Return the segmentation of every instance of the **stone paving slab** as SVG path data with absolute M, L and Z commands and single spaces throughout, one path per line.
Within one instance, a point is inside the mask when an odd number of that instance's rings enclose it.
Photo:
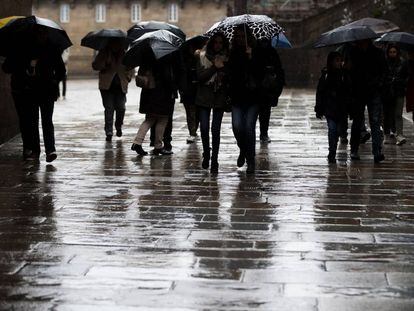
M 408 141 L 404 146 L 384 145 L 386 161 L 378 166 L 373 163 L 370 144 L 361 145 L 361 162 L 349 162 L 349 146 L 339 146 L 337 165 L 328 165 L 326 158 L 327 150 L 326 123 L 313 117 L 314 92 L 310 90 L 286 90 L 272 113 L 270 135 L 273 141 L 268 145 L 257 143 L 257 173 L 247 177 L 244 170 L 236 167 L 237 152 L 229 113 L 223 119 L 219 175 L 212 175 L 201 167 L 201 143 L 185 144 L 187 133 L 183 106 L 177 102 L 174 117 L 173 147 L 174 155 L 137 157 L 129 148 L 143 116 L 138 114 L 139 89 L 130 85 L 123 137 L 106 143 L 103 128 L 103 110 L 96 80 L 68 81 L 68 100 L 55 103 L 55 121 L 58 158 L 53 164 L 46 164 L 42 155 L 40 163 L 24 162 L 20 159 L 20 141 L 18 137 L 0 146 L 0 201 L 0 310 L 272 310 L 329 311 L 388 310 L 397 311 L 414 310 L 414 126 L 406 114 L 405 131 Z M 143 148 L 149 150 L 147 138 Z

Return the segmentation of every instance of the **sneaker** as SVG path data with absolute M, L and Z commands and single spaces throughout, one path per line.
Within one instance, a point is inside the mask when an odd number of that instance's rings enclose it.
M 365 132 L 367 133 L 361 134 L 360 143 L 363 144 L 367 142 L 371 137 L 371 133 L 369 132 Z
M 111 142 L 112 140 L 112 135 L 106 135 L 106 140 L 107 142 Z
M 122 137 L 122 133 L 123 135 L 122 130 L 123 129 L 117 129 L 116 132 L 116 136 L 118 137 Z
M 168 150 L 164 148 L 159 149 L 155 148 L 154 148 L 152 152 L 153 155 L 171 155 L 174 153 L 170 150 Z
M 245 163 L 245 157 L 244 153 L 240 152 L 240 153 L 237 160 L 237 165 L 239 168 L 243 167 L 243 166 Z
M 144 151 L 141 145 L 140 145 L 133 143 L 131 147 L 131 151 L 132 150 L 136 151 L 137 154 L 143 156 L 148 155 L 148 152 Z
M 271 141 L 271 140 L 267 135 L 265 136 L 261 136 L 260 138 L 260 142 L 263 143 L 270 143 Z
M 385 160 L 385 156 L 383 154 L 379 154 L 381 155 L 374 156 L 374 163 L 379 163 Z
M 351 152 L 350 156 L 351 160 L 360 160 L 360 157 L 358 153 L 356 152 Z
M 348 144 L 348 140 L 347 137 L 340 137 L 340 143 L 345 145 Z
M 406 138 L 402 135 L 397 135 L 396 138 L 396 145 L 402 145 L 406 143 Z
M 57 157 L 57 156 L 56 152 L 53 152 L 46 154 L 46 162 L 50 162 L 54 161 Z
M 190 136 L 192 135 L 188 136 L 187 141 L 186 139 L 187 144 L 190 144 L 195 142 L 196 138 L 196 136 Z

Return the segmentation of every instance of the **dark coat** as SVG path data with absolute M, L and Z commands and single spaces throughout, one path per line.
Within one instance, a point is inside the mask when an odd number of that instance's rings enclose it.
M 405 66 L 407 73 L 408 78 L 407 80 L 406 101 L 406 106 L 407 112 L 411 112 L 414 111 L 414 60 L 407 60 Z
M 233 50 L 230 54 L 228 67 L 230 86 L 230 94 L 232 105 L 255 103 L 276 106 L 279 97 L 283 89 L 285 82 L 285 77 L 278 54 L 269 44 L 265 45 L 261 44 L 253 48 L 251 60 L 244 51 L 237 51 Z
M 216 109 L 226 109 L 228 84 L 226 69 L 226 65 L 224 68 L 218 69 L 212 64 L 212 57 L 209 57 L 204 50 L 197 56 L 197 73 L 198 85 L 195 104 L 199 106 Z
M 34 96 L 43 97 L 55 101 L 58 97 L 59 92 L 58 87 L 58 83 L 63 80 L 66 74 L 65 66 L 61 57 L 61 52 L 56 49 L 50 48 L 38 51 L 32 50 L 21 54 L 11 55 L 4 61 L 2 68 L 4 72 L 11 74 L 11 84 L 12 92 L 19 93 L 33 94 Z M 31 61 L 35 59 L 39 60 L 34 68 L 30 66 Z
M 143 87 L 141 92 L 139 112 L 143 114 L 150 114 L 164 116 L 169 116 L 173 113 L 175 100 L 177 97 L 177 91 L 178 87 L 176 83 L 178 78 L 176 65 L 172 63 L 156 62 L 149 67 L 141 66 L 138 73 L 137 80 L 145 72 L 150 72 L 154 83 L 149 87 Z
M 181 54 L 181 64 L 182 70 L 181 68 L 180 88 L 179 90 L 180 94 L 180 98 L 181 102 L 185 104 L 194 105 L 196 96 L 198 83 L 197 78 L 197 59 L 195 55 L 186 51 Z
M 336 70 L 328 71 L 324 69 L 319 80 L 316 93 L 316 100 L 315 111 L 317 115 L 324 116 L 328 119 L 339 121 L 347 116 L 350 101 L 351 85 L 350 79 L 344 70 Z

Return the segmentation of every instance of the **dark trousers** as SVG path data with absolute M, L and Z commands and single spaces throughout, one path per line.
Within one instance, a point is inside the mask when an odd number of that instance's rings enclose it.
M 210 154 L 210 144 L 209 140 L 210 124 L 210 120 L 211 110 L 213 110 L 211 127 L 212 141 L 212 159 L 217 160 L 219 150 L 220 140 L 220 134 L 222 121 L 224 110 L 220 109 L 215 109 L 204 107 L 198 107 L 200 124 L 200 129 L 203 147 L 203 154 L 208 158 Z
M 67 79 L 67 75 L 65 75 L 61 82 L 62 84 L 62 93 L 60 93 L 60 88 L 59 86 L 59 91 L 58 95 L 60 98 L 61 94 L 64 98 L 66 95 L 66 91 L 67 87 L 66 85 Z
M 260 138 L 263 138 L 268 137 L 268 132 L 269 124 L 270 120 L 271 110 L 272 107 L 269 105 L 261 105 L 260 108 L 259 113 L 260 133 Z
M 187 125 L 190 137 L 191 136 L 196 136 L 196 134 L 199 124 L 199 117 L 197 111 L 197 106 L 191 103 L 184 103 L 184 105 L 186 113 L 186 117 Z
M 351 130 L 351 152 L 358 152 L 360 141 L 361 129 L 364 119 L 365 105 L 367 106 L 368 110 L 369 121 L 371 129 L 372 141 L 372 154 L 376 156 L 380 155 L 382 151 L 382 134 L 380 126 L 381 126 L 382 114 L 382 104 L 381 100 L 379 96 L 375 96 L 371 98 L 359 99 L 360 107 L 359 111 L 356 111 L 354 117 Z
M 116 112 L 115 123 L 115 127 L 118 131 L 122 128 L 126 107 L 125 109 L 126 98 L 126 94 L 121 91 L 100 90 L 102 98 L 104 109 L 105 107 L 105 127 L 104 127 L 106 135 L 113 135 L 114 112 Z
M 240 150 L 240 153 L 244 154 L 248 163 L 254 161 L 255 156 L 256 134 L 256 122 L 258 117 L 259 111 L 259 105 L 255 104 L 249 105 L 241 105 L 232 107 L 232 124 L 233 132 Z
M 34 101 L 33 122 L 33 152 L 40 153 L 40 146 L 39 123 L 39 108 L 40 110 L 43 137 L 45 149 L 46 154 L 56 151 L 55 146 L 55 140 L 53 120 L 54 103 L 55 103 L 53 99 L 40 97 Z
M 164 135 L 163 140 L 164 148 L 169 149 L 171 148 L 172 137 L 173 121 L 173 113 L 169 116 L 167 125 L 164 131 Z M 151 127 L 150 134 L 150 142 L 152 146 L 154 145 L 155 133 L 155 125 Z
M 34 110 L 32 106 L 32 96 L 20 93 L 13 92 L 13 98 L 16 110 L 19 120 L 19 127 L 23 143 L 23 149 L 28 152 L 33 150 L 33 127 L 32 116 Z
M 335 120 L 328 118 L 326 118 L 328 127 L 328 135 L 329 151 L 329 155 L 335 156 L 336 154 L 338 142 L 339 135 L 341 132 L 341 121 L 339 122 Z

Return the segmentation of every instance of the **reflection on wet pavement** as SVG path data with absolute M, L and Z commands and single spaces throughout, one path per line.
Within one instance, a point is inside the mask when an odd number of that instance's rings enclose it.
M 413 123 L 405 122 L 408 144 L 401 147 L 385 145 L 386 161 L 380 165 L 373 165 L 369 144 L 361 147 L 362 162 L 350 163 L 345 145 L 339 148 L 339 164 L 329 166 L 325 158 L 327 153 L 326 125 L 313 117 L 314 94 L 305 90 L 286 90 L 271 117 L 271 144 L 257 144 L 257 173 L 252 177 L 236 167 L 237 150 L 232 133 L 229 113 L 224 117 L 219 173 L 216 177 L 201 169 L 201 143 L 185 144 L 187 133 L 183 106 L 177 103 L 174 124 L 173 157 L 153 156 L 137 157 L 129 148 L 142 116 L 137 113 L 138 90 L 131 85 L 123 137 L 106 144 L 103 129 L 103 113 L 96 81 L 69 81 L 68 100 L 56 103 L 55 116 L 58 158 L 52 165 L 21 161 L 18 137 L 0 147 L 0 169 L 4 172 L 0 178 L 0 310 L 134 310 L 138 309 L 218 310 L 414 310 L 414 146 Z

